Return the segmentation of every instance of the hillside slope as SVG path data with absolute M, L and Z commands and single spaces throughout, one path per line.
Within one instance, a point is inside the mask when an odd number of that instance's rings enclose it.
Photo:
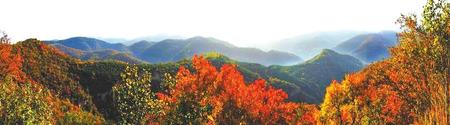
M 74 104 L 82 106 L 83 110 L 97 112 L 97 108 L 94 104 L 92 98 L 85 88 L 78 83 L 78 76 L 72 72 L 74 70 L 78 68 L 79 61 L 66 55 L 63 53 L 52 47 L 47 45 L 41 41 L 34 39 L 27 39 L 27 40 L 19 42 L 13 45 L 14 51 L 22 56 L 23 60 L 23 65 L 22 69 L 28 77 L 37 83 L 41 84 L 52 92 L 56 95 L 63 99 L 67 99 Z
M 289 66 L 272 66 L 271 69 L 276 70 L 282 71 L 287 73 L 293 77 L 306 81 L 313 84 L 317 88 L 313 91 L 317 97 L 320 97 L 320 101 L 322 101 L 322 98 L 325 92 L 325 89 L 329 84 L 332 80 L 342 80 L 346 74 L 354 72 L 360 70 L 364 65 L 357 59 L 351 56 L 337 53 L 332 50 L 328 49 L 325 49 L 321 51 L 322 52 L 311 59 L 303 63 L 297 65 Z

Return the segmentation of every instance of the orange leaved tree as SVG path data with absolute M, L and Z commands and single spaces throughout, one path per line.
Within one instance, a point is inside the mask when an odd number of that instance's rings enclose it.
M 355 74 L 347 76 L 341 83 L 331 85 L 327 91 L 325 99 L 321 109 L 321 117 L 324 122 L 331 124 L 335 123 L 338 124 L 450 124 L 450 59 L 450 3 L 445 0 L 429 0 L 425 6 L 420 20 L 415 15 L 407 16 L 403 16 L 398 20 L 402 27 L 403 31 L 399 34 L 398 45 L 390 49 L 392 57 L 383 61 L 371 64 L 361 71 Z M 335 95 L 339 92 L 339 97 Z M 339 91 L 330 91 L 332 90 L 341 90 Z
M 7 74 L 8 75 L 16 80 L 20 82 L 24 82 L 25 74 L 23 73 L 21 68 L 22 66 L 23 61 L 21 56 L 12 52 L 13 48 L 11 44 L 10 46 L 10 42 L 8 37 L 4 32 L 3 35 L 0 39 L 0 78 L 5 78 Z
M 167 93 L 157 93 L 158 97 L 166 104 L 164 109 L 165 116 L 163 116 L 164 122 L 175 124 L 186 124 L 190 123 L 197 124 L 213 123 L 224 124 L 237 124 L 241 123 L 254 124 L 274 124 L 289 123 L 294 121 L 296 114 L 296 110 L 299 106 L 298 104 L 287 102 L 287 94 L 281 90 L 272 88 L 271 86 L 267 86 L 264 80 L 257 80 L 252 83 L 246 84 L 243 77 L 236 68 L 236 66 L 227 64 L 222 66 L 219 71 L 207 60 L 200 56 L 194 56 L 192 61 L 193 72 L 184 67 L 180 67 L 176 79 L 176 85 Z

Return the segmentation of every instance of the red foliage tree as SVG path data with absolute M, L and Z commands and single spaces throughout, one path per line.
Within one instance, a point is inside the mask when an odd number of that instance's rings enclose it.
M 23 61 L 21 56 L 12 52 L 13 48 L 12 45 L 10 45 L 9 39 L 5 33 L 0 39 L 0 78 L 3 78 L 7 76 L 5 75 L 8 75 L 14 79 L 20 82 L 24 82 L 25 75 L 22 71 L 21 69 Z
M 209 123 L 207 122 L 234 124 L 244 123 L 261 124 L 268 124 L 291 123 L 295 119 L 296 111 L 299 105 L 294 103 L 286 102 L 287 94 L 281 90 L 266 85 L 264 80 L 257 80 L 252 83 L 246 84 L 243 77 L 236 68 L 236 65 L 223 65 L 219 71 L 208 61 L 202 57 L 194 56 L 193 61 L 194 74 L 185 67 L 180 67 L 178 73 L 175 87 L 166 94 L 158 93 L 159 98 L 168 104 L 166 108 L 167 119 L 177 120 L 177 122 L 194 123 Z

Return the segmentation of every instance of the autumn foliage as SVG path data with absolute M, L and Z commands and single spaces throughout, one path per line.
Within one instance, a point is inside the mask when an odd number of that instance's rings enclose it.
M 321 121 L 326 124 L 450 124 L 450 103 L 449 82 L 450 46 L 449 42 L 450 34 L 450 4 L 443 0 L 434 1 L 430 0 L 424 7 L 424 11 L 422 16 L 422 20 L 418 20 L 415 15 L 407 16 L 403 16 L 398 20 L 402 26 L 403 32 L 399 33 L 399 42 L 398 46 L 391 48 L 392 57 L 386 60 L 372 64 L 358 73 L 349 75 L 341 82 L 333 82 L 327 89 L 325 99 L 321 106 Z
M 176 80 L 176 85 L 171 89 L 169 93 L 158 93 L 159 98 L 167 103 L 166 110 L 167 114 L 164 119 L 170 119 L 174 123 L 195 123 L 199 124 L 206 123 L 231 124 L 238 124 L 242 123 L 253 124 L 286 124 L 294 122 L 297 108 L 300 106 L 298 104 L 286 101 L 288 95 L 281 90 L 266 85 L 264 80 L 257 80 L 252 83 L 245 84 L 243 77 L 239 72 L 234 65 L 227 64 L 222 66 L 219 71 L 208 61 L 202 57 L 195 56 L 192 61 L 194 72 L 189 71 L 186 67 L 180 67 Z
M 93 123 L 100 124 L 104 122 L 103 118 L 95 115 L 91 112 L 83 110 L 80 106 L 74 104 L 66 98 L 62 98 L 56 94 L 60 92 L 48 88 L 43 84 L 40 83 L 41 79 L 34 77 L 37 74 L 44 75 L 39 73 L 33 72 L 25 66 L 30 64 L 30 59 L 36 59 L 34 58 L 30 58 L 30 55 L 42 55 L 34 53 L 29 53 L 22 51 L 25 50 L 17 45 L 11 45 L 6 35 L 4 35 L 0 40 L 0 119 L 0 124 L 95 124 Z M 48 52 L 58 52 L 44 44 L 40 44 L 42 49 Z M 38 70 L 42 70 L 43 67 L 34 67 Z M 37 62 L 43 62 L 43 60 L 34 60 Z M 32 48 L 26 48 L 28 52 Z M 45 62 L 49 65 L 52 65 L 52 63 Z M 46 77 L 42 79 L 48 79 L 50 77 Z M 43 42 L 34 42 L 38 44 Z M 50 74 L 43 74 L 47 76 Z
M 231 64 L 224 64 L 219 68 L 215 67 L 211 62 L 201 56 L 193 56 L 192 63 L 186 62 L 154 67 L 147 65 L 148 69 L 155 69 L 165 73 L 164 75 L 152 75 L 151 71 L 135 65 L 131 67 L 127 64 L 83 62 L 70 57 L 35 39 L 31 39 L 11 45 L 6 35 L 0 38 L 0 124 L 106 124 L 104 117 L 109 118 L 107 122 L 116 122 L 120 124 L 278 124 L 324 124 L 328 125 L 357 124 L 450 124 L 450 60 L 450 4 L 443 0 L 429 0 L 422 15 L 422 19 L 417 19 L 416 15 L 402 16 L 398 21 L 404 30 L 398 34 L 399 42 L 397 46 L 390 49 L 391 57 L 385 60 L 373 63 L 357 73 L 347 75 L 343 81 L 334 81 L 327 87 L 323 103 L 318 105 L 291 102 L 287 101 L 288 95 L 280 89 L 276 89 L 266 83 L 262 78 L 249 83 L 244 81 L 244 77 L 237 69 L 237 65 Z M 107 81 L 113 79 L 112 72 L 118 76 L 121 69 L 125 71 L 119 75 L 122 79 L 108 85 Z M 104 87 L 100 92 L 88 90 L 99 86 Z M 108 105 L 102 108 L 106 111 L 97 111 L 97 107 Z M 91 94 L 97 96 L 95 105 Z M 162 82 L 156 84 L 152 81 L 156 79 Z M 84 63 L 86 70 L 80 69 Z M 170 73 L 178 72 L 173 77 Z
M 7 75 L 14 78 L 14 80 L 16 80 L 22 82 L 24 81 L 25 75 L 22 71 L 21 69 L 23 61 L 22 57 L 19 55 L 13 53 L 13 49 L 12 45 L 10 45 L 9 39 L 5 33 L 0 39 L 1 39 L 0 46 L 0 77 L 3 78 Z

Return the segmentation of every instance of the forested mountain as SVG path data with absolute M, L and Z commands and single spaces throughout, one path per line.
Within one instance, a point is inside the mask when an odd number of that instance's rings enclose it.
M 143 61 L 135 57 L 128 53 L 125 53 L 113 50 L 101 50 L 97 51 L 85 52 L 83 54 L 79 59 L 83 60 L 96 61 L 107 61 L 109 60 L 120 61 L 132 64 L 138 64 L 145 63 L 145 61 Z
M 315 97 L 319 97 L 320 103 L 324 94 L 325 93 L 325 89 L 329 84 L 333 80 L 342 80 L 346 74 L 352 73 L 357 71 L 361 69 L 363 65 L 359 60 L 351 56 L 337 53 L 332 50 L 328 49 L 324 49 L 317 55 L 311 59 L 303 63 L 291 66 L 272 66 L 271 69 L 281 71 L 287 73 L 291 76 L 300 80 L 306 81 L 313 85 L 314 91 L 307 93 L 315 93 Z
M 42 42 L 38 40 L 34 39 L 29 39 L 22 42 L 17 43 L 12 46 L 14 50 L 18 55 L 22 55 L 23 62 L 23 71 L 30 79 L 43 85 L 56 93 L 58 93 L 61 97 L 70 99 L 73 103 L 79 104 L 86 108 L 89 111 L 94 111 L 97 109 L 93 105 L 92 100 L 90 100 L 90 97 L 79 84 L 75 74 L 70 71 L 77 65 L 78 61 L 75 59 L 68 56 L 54 48 L 46 45 Z
M 386 58 L 390 56 L 389 55 L 388 48 L 393 46 L 396 45 L 397 41 L 397 37 L 395 32 L 386 31 L 386 32 L 375 33 L 369 34 L 364 34 L 356 36 L 346 41 L 345 41 L 333 48 L 336 51 L 352 55 L 365 62 L 368 63 L 381 60 Z
M 60 44 L 65 46 L 85 51 L 95 51 L 108 49 L 115 50 L 119 51 L 124 52 L 128 51 L 127 46 L 124 45 L 119 43 L 112 44 L 98 39 L 85 37 L 73 37 L 63 40 L 61 40 L 47 41 L 48 44 Z
M 158 42 L 140 41 L 129 46 L 126 46 L 120 43 L 112 44 L 94 38 L 77 37 L 64 40 L 50 41 L 46 42 L 59 48 L 70 55 L 74 55 L 73 48 L 87 52 L 102 51 L 109 49 L 118 51 L 122 53 L 129 53 L 133 56 L 149 63 L 154 63 L 175 62 L 185 58 L 189 58 L 196 54 L 200 54 L 213 51 L 221 53 L 233 59 L 246 62 L 259 63 L 265 65 L 284 65 L 301 62 L 301 58 L 293 54 L 279 51 L 270 51 L 266 52 L 255 48 L 247 48 L 237 47 L 224 41 L 218 40 L 213 38 L 197 37 L 186 39 L 168 39 Z M 131 60 L 129 59 L 121 59 L 124 60 Z
M 91 96 L 84 87 L 79 84 L 79 77 L 72 71 L 78 67 L 79 62 L 78 60 L 68 56 L 54 48 L 46 45 L 42 42 L 35 39 L 31 39 L 11 45 L 2 37 L 0 44 L 0 55 L 2 55 L 0 59 L 0 91 L 0 106 L 1 116 L 0 124 L 35 124 L 39 123 L 52 124 L 56 123 L 63 124 L 76 124 L 95 123 L 100 124 L 104 121 Z

